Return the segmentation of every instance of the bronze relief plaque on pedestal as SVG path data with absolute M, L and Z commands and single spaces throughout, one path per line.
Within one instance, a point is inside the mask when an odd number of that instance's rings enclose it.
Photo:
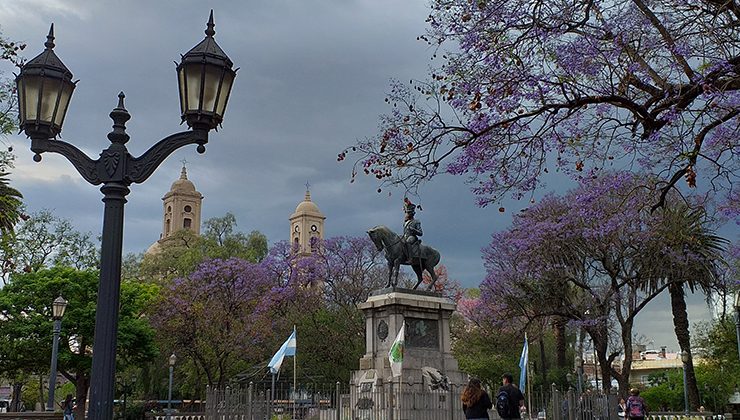
M 438 320 L 415 318 L 406 318 L 405 321 L 406 325 L 405 338 L 405 343 L 408 348 L 416 348 L 439 349 L 439 335 Z

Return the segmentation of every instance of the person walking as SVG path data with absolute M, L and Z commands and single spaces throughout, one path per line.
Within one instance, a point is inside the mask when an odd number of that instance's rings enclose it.
M 63 420 L 74 420 L 74 416 L 73 411 L 74 406 L 72 394 L 67 394 L 67 395 L 61 406 L 63 411 Z
M 502 382 L 503 384 L 499 389 L 496 399 L 496 408 L 499 415 L 503 420 L 514 419 L 520 419 L 520 407 L 524 405 L 524 397 L 520 390 L 513 384 L 513 376 L 507 373 L 502 376 Z
M 647 416 L 648 410 L 647 406 L 643 398 L 639 396 L 640 392 L 637 388 L 632 388 L 630 391 L 630 395 L 627 400 L 626 405 L 626 410 L 625 420 L 643 420 Z
M 619 401 L 617 408 L 617 416 L 620 418 L 624 418 L 626 414 L 626 402 L 624 398 L 620 398 Z
M 482 389 L 482 386 L 480 380 L 476 378 L 471 378 L 464 390 L 461 397 L 463 409 L 466 419 L 471 420 L 477 420 L 490 419 L 487 410 L 492 409 L 492 402 L 486 391 Z

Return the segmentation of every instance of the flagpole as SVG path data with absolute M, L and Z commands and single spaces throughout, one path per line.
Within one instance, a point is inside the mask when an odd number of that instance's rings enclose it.
M 527 372 L 528 380 L 527 378 L 528 386 L 528 413 L 530 418 L 532 418 L 532 382 L 531 369 L 529 369 L 529 361 L 527 367 Z
M 397 418 L 400 419 L 402 418 L 401 413 L 402 413 L 401 409 L 402 389 L 402 375 L 399 375 L 399 381 L 398 392 L 397 405 L 396 403 L 398 414 Z M 403 369 L 403 367 L 401 367 L 401 372 Z
M 297 390 L 296 383 L 297 361 L 297 344 L 296 347 L 295 353 L 293 356 L 294 365 L 293 392 L 293 418 L 296 418 L 296 408 Z M 296 341 L 297 343 L 296 327 L 294 324 L 294 329 L 293 334 L 296 335 Z

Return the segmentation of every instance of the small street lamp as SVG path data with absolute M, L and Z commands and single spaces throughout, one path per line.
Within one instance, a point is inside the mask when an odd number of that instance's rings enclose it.
M 689 355 L 688 351 L 684 350 L 681 352 L 681 356 L 683 375 L 683 389 L 684 397 L 685 413 L 689 413 L 688 393 L 687 382 L 686 369 L 686 365 L 689 361 Z
M 95 324 L 88 418 L 92 420 L 108 420 L 112 418 L 115 381 L 116 343 L 120 297 L 120 283 L 124 214 L 124 207 L 131 183 L 143 183 L 168 156 L 181 147 L 196 143 L 198 153 L 204 153 L 210 130 L 215 129 L 222 121 L 237 69 L 233 69 L 233 63 L 215 41 L 213 14 L 211 10 L 203 40 L 183 56 L 177 70 L 182 121 L 187 123 L 189 130 L 173 134 L 161 140 L 139 157 L 132 157 L 125 145 L 129 140 L 125 124 L 131 117 L 124 105 L 125 96 L 122 91 L 118 96 L 118 104 L 110 114 L 114 129 L 106 136 L 112 144 L 102 152 L 97 160 L 93 160 L 75 146 L 58 139 L 76 84 L 70 71 L 54 52 L 54 28 L 52 24 L 42 53 L 25 64 L 16 78 L 18 96 L 19 126 L 31 140 L 31 149 L 35 154 L 33 160 L 40 163 L 42 153 L 49 152 L 58 153 L 68 159 L 84 179 L 94 185 L 102 185 L 104 208 L 99 282 Z
M 583 391 L 583 378 L 584 370 L 583 372 L 584 364 L 583 360 L 579 355 L 575 360 L 576 367 L 577 391 L 578 395 L 581 395 Z
M 61 295 L 52 302 L 52 319 L 54 320 L 53 333 L 53 338 L 51 362 L 51 369 L 49 383 L 48 401 L 47 402 L 46 411 L 55 411 L 55 398 L 54 398 L 57 374 L 58 346 L 59 337 L 61 329 L 61 321 L 68 303 Z
M 172 353 L 168 360 L 169 368 L 169 377 L 168 400 L 168 405 L 166 417 L 167 420 L 171 420 L 172 406 L 172 397 L 173 375 L 174 367 L 177 360 L 176 354 Z

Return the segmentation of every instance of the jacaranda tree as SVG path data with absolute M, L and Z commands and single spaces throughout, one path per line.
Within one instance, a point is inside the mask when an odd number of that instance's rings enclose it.
M 272 340 L 271 327 L 273 306 L 282 302 L 284 288 L 276 287 L 262 266 L 236 258 L 226 260 L 214 259 L 203 262 L 194 272 L 186 277 L 174 279 L 162 288 L 160 302 L 152 308 L 151 321 L 168 350 L 173 350 L 185 361 L 193 363 L 197 372 L 203 374 L 207 385 L 223 387 L 232 376 L 251 364 L 266 359 L 268 351 L 262 345 Z
M 273 347 L 275 352 L 295 324 L 298 336 L 298 377 L 308 376 L 332 382 L 337 381 L 347 382 L 359 359 L 365 351 L 365 323 L 363 314 L 355 305 L 366 300 L 371 291 L 381 288 L 387 278 L 384 258 L 368 238 L 339 236 L 317 242 L 312 253 L 307 255 L 296 253 L 289 242 L 279 242 L 272 247 L 267 257 L 262 263 L 269 273 L 276 287 L 290 288 L 294 298 L 277 308 L 273 323 L 275 339 Z
M 481 314 L 493 326 L 513 320 L 524 327 L 538 319 L 553 317 L 553 321 L 565 319 L 586 331 L 594 342 L 602 372 L 602 388 L 610 388 L 610 376 L 618 380 L 621 390 L 628 390 L 635 316 L 656 296 L 672 286 L 678 291 L 675 299 L 683 299 L 683 285 L 709 289 L 716 280 L 715 267 L 719 259 L 722 241 L 715 237 L 701 218 L 689 223 L 687 217 L 677 217 L 684 206 L 669 195 L 666 208 L 651 213 L 645 203 L 651 189 L 640 187 L 646 181 L 644 176 L 627 173 L 606 173 L 600 178 L 586 180 L 563 197 L 548 197 L 515 218 L 510 229 L 494 235 L 490 247 L 483 251 L 488 275 L 482 286 Z M 685 336 L 688 346 L 688 330 L 683 331 L 681 319 L 687 315 L 676 302 L 676 332 Z M 611 368 L 613 360 L 620 354 L 624 355 L 620 372 Z
M 428 33 L 420 37 L 435 48 L 438 63 L 426 81 L 393 84 L 387 100 L 394 108 L 381 119 L 380 133 L 339 154 L 340 161 L 351 151 L 358 155 L 353 176 L 360 170 L 390 184 L 402 184 L 410 189 L 442 172 L 468 176 L 481 206 L 494 202 L 508 194 L 521 198 L 541 187 L 546 173 L 559 170 L 577 177 L 592 177 L 614 164 L 631 163 L 656 176 L 661 181 L 651 203 L 657 208 L 664 203 L 667 192 L 684 178 L 690 187 L 711 176 L 710 190 L 722 190 L 737 202 L 740 195 L 732 186 L 740 174 L 740 145 L 737 141 L 740 122 L 740 7 L 735 1 L 709 0 L 632 0 L 615 2 L 598 0 L 432 0 Z

